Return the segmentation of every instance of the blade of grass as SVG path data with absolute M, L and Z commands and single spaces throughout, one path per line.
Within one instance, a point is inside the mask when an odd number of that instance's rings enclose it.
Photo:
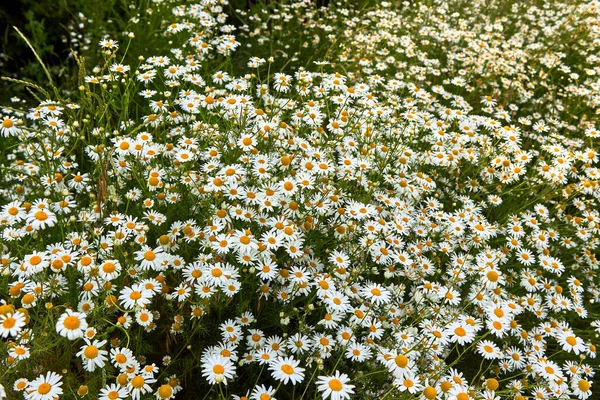
M 24 34 L 15 26 L 13 27 L 21 38 L 23 39 L 34 54 L 34 55 L 42 67 L 49 81 L 51 86 L 53 89 L 56 96 L 60 99 L 59 92 L 55 85 L 51 75 L 48 69 L 45 65 L 41 58 L 33 46 Z
M 42 93 L 42 94 L 48 98 L 50 98 L 50 95 L 45 89 L 38 85 L 28 81 L 17 79 L 12 78 L 3 76 L 0 79 L 11 82 L 15 83 L 19 83 L 22 84 L 28 88 L 32 88 L 36 89 Z

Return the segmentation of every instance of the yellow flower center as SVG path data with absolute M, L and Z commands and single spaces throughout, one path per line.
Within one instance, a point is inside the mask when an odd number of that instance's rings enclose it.
M 96 346 L 90 345 L 89 347 L 88 345 L 84 351 L 84 355 L 86 358 L 93 359 L 97 357 L 99 352 L 98 348 Z
M 30 264 L 33 265 L 37 265 L 41 263 L 42 259 L 37 255 L 35 255 L 30 258 Z
M 156 257 L 156 255 L 153 251 L 149 250 L 144 253 L 144 259 L 148 261 L 154 261 Z
M 581 379 L 578 383 L 578 388 L 583 392 L 587 392 L 590 388 L 590 383 L 586 380 Z
M 499 276 L 497 272 L 495 271 L 489 271 L 486 276 L 487 276 L 487 279 L 491 282 L 497 282 L 499 278 Z
M 142 296 L 141 292 L 137 291 L 132 291 L 130 295 L 130 299 L 135 300 L 133 301 L 140 299 Z
M 216 365 L 213 368 L 213 372 L 216 374 L 220 374 L 218 375 L 224 374 L 225 370 L 225 368 L 221 365 Z
M 141 388 L 144 386 L 145 382 L 144 378 L 140 376 L 135 376 L 131 381 L 132 388 L 133 387 L 137 389 Z
M 158 395 L 160 398 L 167 399 L 171 397 L 173 393 L 173 390 L 171 386 L 167 384 L 163 384 L 158 390 Z
M 395 362 L 397 366 L 401 368 L 405 368 L 408 364 L 408 359 L 406 356 L 402 355 L 397 355 L 395 358 Z
M 288 364 L 283 364 L 285 365 L 282 365 L 281 369 L 284 373 L 288 375 L 292 375 L 294 372 L 294 367 Z
M 111 262 L 105 262 L 102 268 L 104 272 L 109 274 L 115 272 L 116 268 L 115 264 L 114 264 Z
M 340 380 L 333 378 L 335 379 L 331 379 L 328 384 L 330 389 L 337 392 L 342 390 L 342 383 Z
M 51 388 L 51 385 L 47 383 L 44 382 L 38 386 L 38 390 L 37 390 L 40 394 L 44 395 L 50 392 Z
M 75 316 L 68 316 L 64 321 L 64 325 L 67 329 L 72 330 L 79 328 L 80 324 L 80 323 L 79 319 Z
M 428 400 L 432 400 L 436 398 L 437 394 L 437 390 L 433 387 L 431 386 L 429 386 L 424 389 L 423 394 Z

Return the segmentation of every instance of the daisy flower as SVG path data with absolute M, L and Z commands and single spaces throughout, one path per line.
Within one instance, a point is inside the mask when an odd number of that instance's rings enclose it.
M 256 362 L 261 365 L 268 364 L 276 357 L 276 354 L 272 349 L 268 348 L 264 348 L 257 350 L 257 352 L 253 354 L 253 357 Z
M 471 326 L 465 323 L 458 322 L 454 322 L 449 324 L 447 328 L 447 332 L 449 336 L 450 341 L 454 342 L 458 342 L 460 345 L 464 345 L 468 343 L 472 342 L 475 337 L 476 332 L 472 328 Z
M 253 390 L 250 396 L 250 400 L 276 400 L 274 396 L 276 389 L 270 386 L 269 386 L 268 390 L 267 387 L 263 385 L 259 385 L 261 386 L 256 386 Z
M 26 324 L 25 322 L 26 318 L 24 314 L 18 311 L 14 313 L 8 313 L 5 315 L 0 315 L 0 337 L 5 338 L 9 336 L 16 336 L 20 333 L 22 329 Z
M 56 215 L 47 209 L 45 208 L 41 208 L 32 207 L 27 217 L 26 223 L 32 226 L 34 230 L 39 230 L 44 229 L 47 227 L 51 227 L 55 225 L 57 221 Z
M 103 39 L 99 41 L 99 45 L 100 47 L 104 47 L 105 49 L 109 49 L 115 51 L 119 48 L 118 47 L 117 41 L 110 39 Z
M 29 383 L 29 381 L 25 378 L 20 378 L 15 381 L 13 385 L 13 389 L 16 391 L 22 391 L 26 389 Z
M 63 393 L 61 380 L 63 376 L 51 371 L 46 373 L 46 375 L 41 375 L 37 378 L 29 383 L 24 393 L 25 400 L 52 400 L 59 397 Z
M 344 253 L 337 250 L 335 250 L 330 254 L 329 258 L 330 262 L 334 264 L 336 268 L 348 268 L 350 264 L 350 260 L 348 256 Z
M 489 360 L 498 358 L 502 357 L 502 354 L 496 345 L 496 344 L 488 340 L 481 340 L 477 345 L 477 350 L 485 359 Z
M 350 380 L 346 374 L 340 374 L 340 372 L 336 370 L 334 376 L 319 376 L 316 383 L 318 392 L 321 392 L 323 399 L 331 398 L 333 400 L 349 399 L 351 394 L 354 394 L 354 385 L 349 384 Z
M 161 269 L 161 265 L 165 255 L 162 247 L 157 247 L 153 249 L 146 245 L 144 245 L 140 251 L 135 251 L 135 260 L 140 262 L 140 266 L 142 270 L 151 270 L 149 269 L 159 270 Z
M 585 379 L 574 379 L 571 384 L 572 393 L 577 396 L 579 400 L 584 400 L 592 395 L 591 386 L 591 382 Z
M 495 335 L 500 338 L 506 335 L 506 333 L 510 326 L 506 318 L 492 318 L 487 320 L 487 328 Z
M 56 325 L 56 330 L 61 336 L 66 337 L 70 340 L 75 340 L 84 336 L 84 331 L 87 329 L 88 325 L 85 318 L 85 314 L 80 312 L 75 312 L 71 309 L 67 309 L 66 312 L 61 315 Z
M 356 362 L 362 362 L 366 361 L 371 358 L 371 354 L 370 349 L 366 346 L 360 343 L 352 342 L 348 347 L 346 351 L 346 357 Z
M 99 266 L 98 274 L 102 279 L 106 281 L 110 281 L 118 277 L 121 271 L 121 266 L 118 260 L 106 260 Z
M 389 291 L 379 284 L 373 283 L 365 286 L 360 292 L 363 297 L 368 301 L 376 305 L 387 304 L 391 299 L 391 292 Z
M 224 383 L 222 384 L 227 385 L 227 380 L 233 378 L 235 373 L 235 367 L 230 359 L 219 355 L 212 355 L 203 360 L 202 374 L 208 381 L 211 384 Z
M 174 398 L 175 392 L 174 388 L 169 384 L 162 384 L 158 389 L 155 394 L 157 400 L 166 399 L 170 399 Z
M 422 390 L 423 388 L 418 378 L 412 372 L 408 372 L 400 377 L 396 378 L 395 382 L 398 386 L 401 392 L 407 391 L 412 394 Z
M 260 279 L 269 281 L 274 279 L 279 273 L 279 269 L 275 261 L 268 259 L 263 262 L 263 263 L 258 265 L 256 269 L 258 275 Z
M 99 396 L 99 400 L 120 400 L 126 398 L 129 394 L 129 393 L 126 387 L 122 387 L 117 384 L 110 384 L 100 390 Z
M 300 333 L 296 333 L 290 337 L 287 342 L 287 346 L 289 350 L 293 353 L 302 353 L 307 351 L 311 348 L 312 344 L 312 339 L 307 336 L 303 335 Z
M 29 348 L 25 346 L 21 345 L 17 345 L 13 347 L 12 347 L 9 352 L 9 356 L 12 357 L 17 360 L 21 360 L 29 358 L 30 356 Z
M 584 341 L 580 338 L 574 335 L 572 332 L 566 331 L 567 332 L 562 332 L 558 335 L 557 339 L 559 343 L 562 347 L 564 351 L 572 352 L 578 355 L 585 350 Z
M 0 134 L 5 137 L 11 136 L 12 135 L 16 135 L 19 131 L 19 130 L 17 126 L 17 121 L 12 117 L 8 116 L 4 117 L 1 124 L 0 125 Z
M 128 310 L 132 310 L 136 307 L 143 307 L 149 304 L 151 300 L 153 292 L 144 288 L 143 285 L 135 284 L 130 287 L 125 287 L 121 292 L 119 299 L 123 307 Z
M 91 343 L 88 339 L 84 338 L 86 345 L 82 346 L 80 350 L 76 355 L 81 357 L 84 364 L 84 368 L 86 371 L 93 372 L 96 367 L 103 368 L 107 359 L 106 356 L 108 353 L 108 351 L 99 349 L 106 344 L 106 340 L 101 341 L 95 340 Z
M 534 366 L 534 367 L 537 372 L 539 372 L 542 377 L 549 381 L 551 381 L 559 379 L 564 378 L 562 371 L 558 364 L 547 360 L 545 360 Z
M 134 363 L 135 359 L 133 352 L 129 349 L 124 347 L 122 348 L 113 348 L 110 353 L 110 357 L 114 365 L 124 371 L 130 366 Z
M 292 357 L 281 357 L 272 362 L 269 368 L 273 372 L 272 374 L 273 378 L 286 384 L 290 382 L 294 384 L 301 382 L 304 378 L 304 368 L 299 367 L 299 362 Z
M 139 375 L 135 375 L 128 383 L 127 387 L 131 396 L 132 400 L 140 400 L 140 395 L 151 392 L 152 390 L 149 384 L 156 382 L 156 379 L 152 378 L 153 377 Z
M 27 215 L 25 208 L 21 206 L 21 201 L 14 201 L 2 207 L 2 217 L 6 218 L 9 224 L 17 223 L 26 219 Z

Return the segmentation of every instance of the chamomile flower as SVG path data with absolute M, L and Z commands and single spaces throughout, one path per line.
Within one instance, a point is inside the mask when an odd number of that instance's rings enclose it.
M 135 257 L 136 261 L 140 261 L 140 268 L 143 270 L 163 270 L 162 264 L 165 259 L 165 254 L 163 248 L 159 246 L 153 249 L 146 245 L 144 245 L 141 250 L 135 252 Z
M 24 395 L 27 400 L 53 400 L 63 394 L 62 383 L 62 376 L 52 371 L 45 374 L 47 375 L 41 375 L 37 378 L 29 382 L 25 390 Z
M 129 367 L 135 363 L 135 359 L 133 353 L 130 349 L 125 347 L 121 348 L 115 348 L 111 349 L 110 354 L 110 358 L 114 366 L 119 368 L 120 370 L 125 371 Z
M 477 345 L 477 350 L 484 358 L 489 360 L 492 359 L 496 359 L 502 357 L 502 353 L 496 345 L 496 344 L 488 340 L 482 340 Z
M 69 339 L 70 340 L 75 340 L 84 336 L 84 333 L 88 326 L 86 319 L 86 314 L 79 312 L 75 312 L 68 308 L 65 313 L 60 316 L 56 324 L 56 330 L 60 335 Z
M 356 342 L 352 342 L 347 348 L 345 356 L 355 362 L 363 362 L 368 360 L 372 357 L 371 351 L 368 347 L 363 344 Z
M 19 131 L 18 125 L 18 121 L 13 117 L 8 116 L 4 116 L 2 119 L 2 123 L 0 125 L 0 134 L 5 137 L 12 136 L 16 135 L 20 130 Z
M 106 356 L 109 352 L 100 348 L 105 345 L 107 341 L 105 340 L 101 341 L 95 340 L 91 341 L 86 338 L 84 338 L 86 344 L 82 346 L 80 350 L 76 355 L 81 357 L 82 361 L 84 364 L 84 369 L 87 371 L 92 372 L 97 368 L 103 368 L 107 360 Z
M 13 385 L 13 389 L 16 391 L 24 391 L 27 387 L 29 383 L 29 381 L 25 378 L 20 378 L 16 380 Z
M 578 397 L 578 399 L 583 400 L 587 399 L 592 395 L 591 386 L 591 382 L 585 379 L 575 377 L 571 382 L 571 388 L 574 395 Z
M 391 292 L 381 285 L 376 283 L 367 284 L 360 292 L 366 300 L 372 303 L 376 306 L 389 303 L 391 299 Z
M 149 376 L 143 375 L 134 375 L 129 381 L 127 387 L 131 396 L 132 400 L 139 400 L 142 395 L 148 393 L 152 391 L 150 384 L 155 383 L 157 380 Z
M 303 381 L 304 377 L 304 368 L 299 367 L 300 362 L 292 357 L 282 357 L 276 359 L 270 364 L 269 368 L 272 372 L 272 377 L 276 380 L 282 382 L 286 385 L 289 381 L 294 385 L 298 383 Z
M 173 387 L 169 384 L 164 384 L 159 387 L 155 393 L 157 400 L 163 400 L 170 399 L 174 398 L 175 394 L 175 391 Z
M 12 313 L 8 313 L 4 315 L 0 314 L 0 337 L 6 338 L 10 336 L 14 337 L 18 335 L 26 324 L 25 322 L 26 318 L 24 314 L 19 311 Z
M 469 324 L 461 322 L 455 321 L 448 325 L 446 330 L 450 341 L 455 342 L 461 345 L 467 344 L 473 341 L 475 337 L 476 332 Z
M 211 385 L 223 383 L 225 385 L 235 376 L 235 368 L 230 359 L 219 355 L 212 355 L 202 359 L 202 376 L 204 376 Z
M 30 353 L 29 348 L 23 345 L 16 345 L 9 349 L 9 356 L 12 357 L 17 360 L 22 360 L 26 359 L 30 357 Z
M 41 230 L 55 225 L 57 221 L 56 215 L 47 208 L 38 208 L 32 207 L 30 211 L 27 216 L 26 222 L 35 230 Z
M 563 331 L 559 333 L 557 339 L 558 343 L 562 346 L 563 350 L 566 351 L 572 352 L 577 355 L 584 351 L 585 349 L 584 341 L 569 331 Z
M 122 305 L 125 309 L 130 310 L 134 309 L 137 307 L 144 307 L 150 303 L 153 295 L 153 292 L 144 288 L 143 285 L 135 284 L 130 287 L 124 287 L 120 294 L 119 299 Z
M 124 399 L 129 396 L 129 392 L 127 388 L 117 384 L 109 384 L 100 390 L 99 395 L 99 400 L 120 400 Z
M 250 400 L 277 400 L 274 396 L 276 392 L 276 389 L 271 386 L 268 387 L 268 388 L 264 385 L 259 385 L 254 388 L 250 396 Z
M 332 376 L 319 376 L 317 379 L 317 390 L 320 392 L 323 399 L 340 400 L 345 399 L 349 399 L 354 392 L 355 386 L 349 383 L 351 381 L 347 375 L 336 370 Z

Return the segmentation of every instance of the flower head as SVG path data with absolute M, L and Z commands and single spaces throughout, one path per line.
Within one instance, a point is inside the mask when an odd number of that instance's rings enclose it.
M 330 376 L 319 376 L 316 383 L 318 392 L 321 392 L 323 399 L 331 398 L 331 400 L 336 400 L 349 399 L 351 394 L 354 394 L 354 385 L 349 384 L 350 380 L 348 376 L 336 370 L 334 375 Z
M 85 318 L 85 314 L 80 312 L 75 312 L 71 309 L 67 309 L 65 313 L 62 314 L 56 324 L 56 330 L 60 335 L 69 339 L 70 340 L 75 340 L 84 336 L 84 333 L 88 326 Z

